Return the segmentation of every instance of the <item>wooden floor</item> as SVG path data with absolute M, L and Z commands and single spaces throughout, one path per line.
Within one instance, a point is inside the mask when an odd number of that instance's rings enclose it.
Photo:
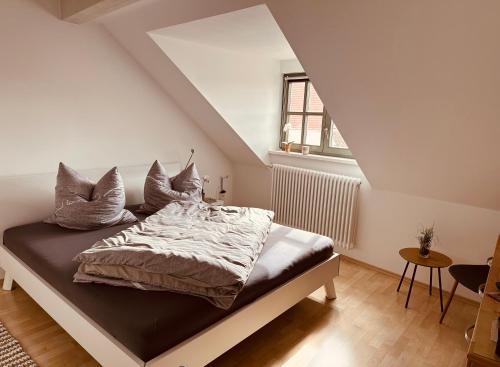
M 427 289 L 421 286 L 414 286 L 409 310 L 404 308 L 407 287 L 403 286 L 399 295 L 395 290 L 399 279 L 366 267 L 343 260 L 341 264 L 340 276 L 336 279 L 337 300 L 327 302 L 321 289 L 209 365 L 210 367 L 291 366 L 329 367 L 408 366 L 424 367 L 429 366 L 450 367 L 465 366 L 466 345 L 463 335 L 465 329 L 474 322 L 478 306 L 458 298 L 452 303 L 443 325 L 439 325 L 439 298 L 436 291 L 431 298 Z M 18 287 L 12 292 L 0 291 L 0 319 L 40 366 L 99 366 L 96 362 L 38 306 L 23 290 Z

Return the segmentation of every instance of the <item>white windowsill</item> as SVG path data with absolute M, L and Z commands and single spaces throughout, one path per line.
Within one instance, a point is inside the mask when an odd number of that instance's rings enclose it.
M 330 156 L 318 155 L 312 154 L 304 155 L 300 153 L 292 152 L 288 153 L 284 151 L 278 150 L 270 150 L 269 153 L 272 156 L 284 156 L 296 159 L 305 160 L 323 161 L 328 162 L 340 164 L 358 166 L 358 165 L 355 159 L 345 158 Z

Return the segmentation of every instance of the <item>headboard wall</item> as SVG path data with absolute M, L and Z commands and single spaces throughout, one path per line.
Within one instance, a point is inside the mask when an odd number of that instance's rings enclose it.
M 14 226 L 42 220 L 48 216 L 54 208 L 54 190 L 56 182 L 56 172 L 39 174 L 0 177 L 0 231 L 3 239 L 3 231 L 8 228 Z M 143 189 L 145 178 L 151 164 L 143 165 L 118 167 L 119 171 L 123 177 L 126 193 L 127 204 L 134 204 L 141 203 L 143 199 Z M 76 170 L 81 174 L 91 179 L 96 181 L 112 167 L 108 168 L 103 168 L 84 170 Z M 180 162 L 162 162 L 168 174 L 173 176 L 179 172 L 181 167 Z

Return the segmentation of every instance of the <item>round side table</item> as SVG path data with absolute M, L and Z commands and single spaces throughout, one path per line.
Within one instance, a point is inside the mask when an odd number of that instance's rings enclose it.
M 416 272 L 418 266 L 428 267 L 430 271 L 429 294 L 432 295 L 432 283 L 433 269 L 437 268 L 438 272 L 440 299 L 441 312 L 443 312 L 443 302 L 441 278 L 441 268 L 446 268 L 452 264 L 452 260 L 447 256 L 441 253 L 431 250 L 428 258 L 423 258 L 419 256 L 419 248 L 404 248 L 399 251 L 400 256 L 407 262 L 400 280 L 397 290 L 399 292 L 404 278 L 410 262 L 414 264 L 414 268 L 406 301 L 405 307 L 407 309 L 412 289 Z

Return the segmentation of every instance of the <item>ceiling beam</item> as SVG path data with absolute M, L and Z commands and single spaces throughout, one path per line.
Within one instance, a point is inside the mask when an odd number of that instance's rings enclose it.
M 139 0 L 60 0 L 60 9 L 61 19 L 73 23 L 79 24 L 89 22 L 97 18 L 137 1 Z

